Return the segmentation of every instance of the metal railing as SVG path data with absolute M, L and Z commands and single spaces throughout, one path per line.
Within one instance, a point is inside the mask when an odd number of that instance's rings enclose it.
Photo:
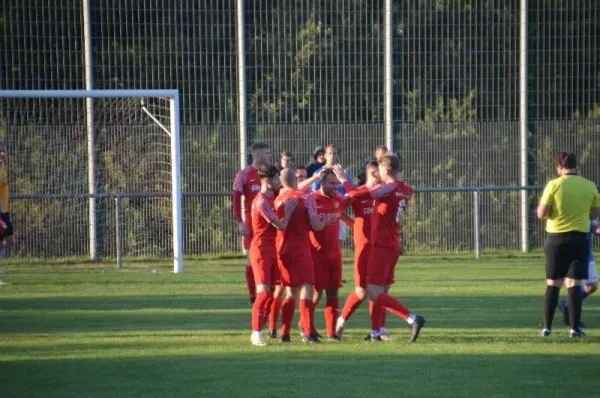
M 486 246 L 484 235 L 488 234 L 492 237 L 487 246 L 502 250 L 520 250 L 518 198 L 505 199 L 500 208 L 504 213 L 494 215 L 482 211 L 498 198 L 484 199 L 486 193 L 497 195 L 503 192 L 534 192 L 542 190 L 543 186 L 479 186 L 481 187 L 415 188 L 415 200 L 428 195 L 451 194 L 466 194 L 457 199 L 457 208 L 447 205 L 447 214 L 441 217 L 437 215 L 437 210 L 428 215 L 427 204 L 416 203 L 410 206 L 403 230 L 403 237 L 407 251 L 473 251 L 476 257 L 480 258 Z M 104 199 L 106 204 L 103 208 L 106 229 L 109 230 L 100 251 L 104 257 L 116 257 L 118 267 L 122 267 L 125 257 L 164 257 L 170 255 L 170 214 L 164 213 L 157 207 L 141 207 L 136 216 L 131 216 L 131 201 L 145 199 L 149 201 L 158 199 L 169 200 L 170 192 L 121 192 L 117 193 L 105 193 L 94 195 L 99 200 Z M 190 255 L 215 254 L 242 251 L 236 233 L 231 209 L 227 201 L 232 193 L 225 191 L 183 192 L 184 206 L 184 254 Z M 27 238 L 21 243 L 18 235 L 27 228 L 28 218 L 23 211 L 26 207 L 17 205 L 12 207 L 17 214 L 13 221 L 17 235 L 18 255 L 41 257 L 77 256 L 86 254 L 83 246 L 79 252 L 76 240 L 80 237 L 84 243 L 86 238 L 76 234 L 67 239 L 62 250 L 46 253 L 43 246 L 34 248 L 35 239 Z M 17 194 L 12 196 L 14 201 L 65 201 L 72 200 L 85 202 L 90 194 Z M 539 236 L 543 235 L 542 223 L 536 219 L 532 207 L 530 217 L 531 229 Z M 514 238 L 514 242 L 497 236 L 496 229 Z M 216 216 L 207 220 L 197 220 L 202 216 L 213 212 L 217 208 Z M 80 224 L 85 225 L 85 208 L 81 206 Z M 351 236 L 342 244 L 346 248 L 352 248 Z M 505 221 L 512 216 L 511 205 L 516 213 L 512 223 Z M 138 225 L 140 218 L 151 218 L 146 224 Z M 450 237 L 440 242 L 432 243 L 438 240 L 438 234 Z M 429 220 L 429 226 L 419 227 L 423 220 Z M 443 199 L 430 202 L 445 206 Z M 216 204 L 211 202 L 210 198 L 222 198 Z M 151 223 L 159 232 L 149 232 Z M 538 239 L 532 246 L 538 246 L 542 240 Z M 200 205 L 195 206 L 190 202 L 199 201 Z M 206 210 L 199 214 L 199 207 Z M 150 213 L 141 217 L 141 212 Z M 163 206 L 168 209 L 168 202 Z M 87 229 L 81 228 L 82 234 Z M 513 199 L 515 203 L 507 203 Z

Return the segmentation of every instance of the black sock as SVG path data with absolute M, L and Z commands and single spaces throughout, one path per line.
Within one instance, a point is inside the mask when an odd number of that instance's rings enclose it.
M 568 302 L 570 322 L 571 329 L 575 330 L 579 330 L 579 326 L 582 308 L 581 287 L 579 286 L 575 286 L 568 289 Z
M 553 319 L 558 302 L 559 298 L 559 294 L 560 288 L 553 286 L 547 286 L 546 291 L 544 298 L 543 306 L 544 328 L 551 329 Z

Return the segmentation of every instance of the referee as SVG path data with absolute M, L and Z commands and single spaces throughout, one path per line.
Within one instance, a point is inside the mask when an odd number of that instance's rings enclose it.
M 588 276 L 588 259 L 586 235 L 589 231 L 590 219 L 595 220 L 598 215 L 599 200 L 597 187 L 593 182 L 578 175 L 576 170 L 577 162 L 575 154 L 568 152 L 560 152 L 553 158 L 559 177 L 550 181 L 545 187 L 537 209 L 538 218 L 546 220 L 546 230 L 548 234 L 545 245 L 546 276 L 547 286 L 543 304 L 543 314 L 544 320 L 542 336 L 547 336 L 551 334 L 552 323 L 559 297 L 559 292 L 565 279 L 568 292 L 568 305 L 570 309 L 570 338 L 579 338 L 585 336 L 579 327 L 582 305 L 580 285 Z

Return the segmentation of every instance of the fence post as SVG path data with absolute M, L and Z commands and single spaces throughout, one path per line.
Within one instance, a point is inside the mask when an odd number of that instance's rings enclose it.
M 393 65 L 393 49 L 392 44 L 393 40 L 393 30 L 392 11 L 393 9 L 392 0 L 385 0 L 384 3 L 384 59 L 384 117 L 385 143 L 390 151 L 394 151 L 393 128 L 393 75 L 392 71 Z
M 119 269 L 122 268 L 122 242 L 121 219 L 121 195 L 117 194 L 115 197 L 115 232 L 116 246 L 117 266 Z
M 94 99 L 91 97 L 86 97 L 86 118 L 87 138 L 88 172 L 88 192 L 90 196 L 88 200 L 88 206 L 89 252 L 91 260 L 95 262 L 98 258 L 97 251 L 97 232 L 96 193 L 95 141 L 94 110 Z M 85 84 L 86 90 L 93 90 L 93 73 L 92 54 L 91 31 L 90 4 L 90 0 L 82 0 L 83 22 L 84 66 Z
M 475 256 L 478 260 L 481 256 L 481 226 L 480 203 L 480 191 L 476 189 L 473 193 L 474 219 L 474 236 Z
M 520 185 L 524 187 L 528 185 L 528 125 L 527 100 L 528 93 L 527 78 L 527 14 L 528 0 L 520 0 L 520 7 L 519 52 L 519 124 L 520 146 Z M 520 208 L 521 252 L 529 252 L 529 192 L 524 189 L 520 191 Z

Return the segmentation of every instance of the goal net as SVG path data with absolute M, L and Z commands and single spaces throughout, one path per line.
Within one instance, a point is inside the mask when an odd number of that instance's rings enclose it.
M 123 257 L 174 257 L 174 272 L 182 272 L 182 213 L 180 157 L 179 100 L 177 90 L 105 90 L 43 91 L 0 91 L 0 138 L 7 148 L 7 165 L 12 201 L 10 209 L 17 236 L 15 254 L 34 257 L 89 256 L 93 259 L 112 257 L 121 265 Z

